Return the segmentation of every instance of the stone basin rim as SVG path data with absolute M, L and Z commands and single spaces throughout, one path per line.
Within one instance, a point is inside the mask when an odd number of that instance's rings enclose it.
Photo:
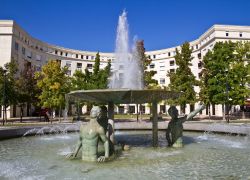
M 103 103 L 107 103 L 112 102 L 112 103 L 129 104 L 140 104 L 154 102 L 152 101 L 158 102 L 169 99 L 174 98 L 178 98 L 181 93 L 174 92 L 161 89 L 131 89 L 123 88 L 121 89 L 104 89 L 84 90 L 80 90 L 72 91 L 66 95 L 66 96 L 70 102 L 71 101 L 75 99 L 74 98 L 91 102 Z

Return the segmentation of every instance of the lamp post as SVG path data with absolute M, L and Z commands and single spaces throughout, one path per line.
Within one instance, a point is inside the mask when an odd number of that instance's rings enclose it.
M 5 122 L 6 118 L 7 120 L 6 115 L 6 76 L 7 70 L 4 69 L 3 72 L 4 77 L 3 88 L 3 121 L 2 123 L 4 126 Z

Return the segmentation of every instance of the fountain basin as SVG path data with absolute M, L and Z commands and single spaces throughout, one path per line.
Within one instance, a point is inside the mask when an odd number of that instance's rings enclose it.
M 73 91 L 67 94 L 66 98 L 68 102 L 76 102 L 81 100 L 90 102 L 108 104 L 108 118 L 110 119 L 114 119 L 114 104 L 131 104 L 136 103 L 134 104 L 152 103 L 151 109 L 152 115 L 152 134 L 153 141 L 152 145 L 155 147 L 159 146 L 158 145 L 158 123 L 157 102 L 164 100 L 177 98 L 180 94 L 172 91 L 168 91 L 161 89 L 146 89 L 142 90 L 130 89 L 97 89 L 95 90 L 83 90 Z
M 168 91 L 161 89 L 148 89 L 142 90 L 122 89 L 98 89 L 94 90 L 83 90 L 73 91 L 67 94 L 68 97 L 67 97 L 69 101 L 71 101 L 75 102 L 81 100 L 98 103 L 103 103 L 105 104 L 111 102 L 115 104 L 141 104 L 146 103 L 157 102 L 168 99 L 173 98 L 177 98 L 179 95 L 179 93 Z
M 49 135 L 30 137 L 26 137 L 2 141 L 0 145 L 0 179 L 95 179 L 190 179 L 248 179 L 250 176 L 250 169 L 249 165 L 250 159 L 248 155 L 250 152 L 250 143 L 248 137 L 230 136 L 224 136 L 211 133 L 184 133 L 184 148 L 180 149 L 170 148 L 166 147 L 165 133 L 159 132 L 159 148 L 156 149 L 151 147 L 152 134 L 148 131 L 142 131 L 138 132 L 132 131 L 129 132 L 116 132 L 118 142 L 130 145 L 131 149 L 125 152 L 118 158 L 114 161 L 106 163 L 83 163 L 80 159 L 76 160 L 69 160 L 64 158 L 64 155 L 71 151 L 73 146 L 78 138 L 78 133 L 65 134 L 61 135 Z
M 30 136 L 46 134 L 56 134 L 61 133 L 74 132 L 79 131 L 79 124 L 60 124 L 56 125 L 52 124 L 54 125 L 42 126 L 19 127 L 5 128 L 0 129 L 0 140 L 20 137 L 25 136 Z M 206 124 L 208 123 L 190 122 L 183 123 L 184 131 L 206 132 L 210 132 L 224 134 L 250 136 L 250 126 L 245 124 L 241 125 L 237 125 L 220 123 L 214 123 Z M 115 131 L 135 131 L 152 130 L 152 123 L 143 121 L 139 123 L 135 122 L 128 122 L 130 123 L 122 122 L 116 122 Z M 158 131 L 165 131 L 168 125 L 168 121 L 162 121 L 158 123 Z

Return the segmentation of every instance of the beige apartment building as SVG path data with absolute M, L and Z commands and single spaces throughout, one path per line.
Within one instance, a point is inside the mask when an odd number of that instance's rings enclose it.
M 72 76 L 76 70 L 83 70 L 87 67 L 91 72 L 93 67 L 95 56 L 97 52 L 86 51 L 71 49 L 49 44 L 35 38 L 30 35 L 12 20 L 0 20 L 0 67 L 12 60 L 17 61 L 19 72 L 26 66 L 34 68 L 36 71 L 40 71 L 43 65 L 44 65 L 50 60 L 59 60 L 62 66 L 68 66 L 68 75 Z M 250 26 L 218 25 L 214 25 L 195 40 L 189 43 L 193 50 L 192 54 L 193 58 L 192 63 L 191 70 L 199 81 L 202 68 L 202 60 L 207 51 L 212 49 L 216 42 L 221 41 L 250 41 Z M 169 79 L 167 76 L 168 71 L 173 72 L 177 69 L 174 57 L 175 55 L 175 48 L 180 49 L 180 46 L 173 47 L 159 50 L 147 51 L 146 54 L 151 57 L 152 63 L 149 65 L 148 70 L 153 70 L 157 72 L 153 78 L 156 79 L 161 86 L 167 86 L 169 83 Z M 100 52 L 100 57 L 101 61 L 100 65 L 103 69 L 107 64 L 108 60 L 114 61 L 115 57 L 114 53 L 110 53 Z M 128 112 L 133 113 L 137 112 L 136 105 L 121 105 L 116 108 L 116 112 L 122 113 L 126 113 Z M 20 116 L 20 109 L 16 106 L 12 106 L 8 108 L 8 117 L 16 117 Z M 210 106 L 211 115 L 222 116 L 222 105 L 216 105 L 211 107 Z M 163 104 L 158 104 L 158 111 L 166 114 L 166 111 L 169 105 Z M 148 105 L 143 105 L 142 110 L 145 114 L 150 112 Z M 32 115 L 32 107 L 28 113 L 26 108 L 24 115 Z M 189 113 L 192 109 L 188 104 L 186 108 L 186 113 Z M 208 108 L 202 112 L 203 116 L 208 114 Z M 199 87 L 195 87 L 195 91 L 199 93 Z

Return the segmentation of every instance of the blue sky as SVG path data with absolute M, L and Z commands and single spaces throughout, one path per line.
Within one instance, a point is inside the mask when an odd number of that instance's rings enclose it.
M 115 40 L 118 17 L 124 8 L 128 13 L 128 17 L 131 41 L 135 35 L 140 39 L 144 39 L 146 50 L 153 50 L 162 49 L 178 45 L 186 41 L 190 41 L 196 39 L 210 27 L 215 24 L 250 25 L 250 0 L 161 0 L 60 0 L 0 0 L 0 19 L 13 19 L 32 36 L 43 41 L 53 44 L 69 48 L 93 51 L 110 52 L 114 51 Z

